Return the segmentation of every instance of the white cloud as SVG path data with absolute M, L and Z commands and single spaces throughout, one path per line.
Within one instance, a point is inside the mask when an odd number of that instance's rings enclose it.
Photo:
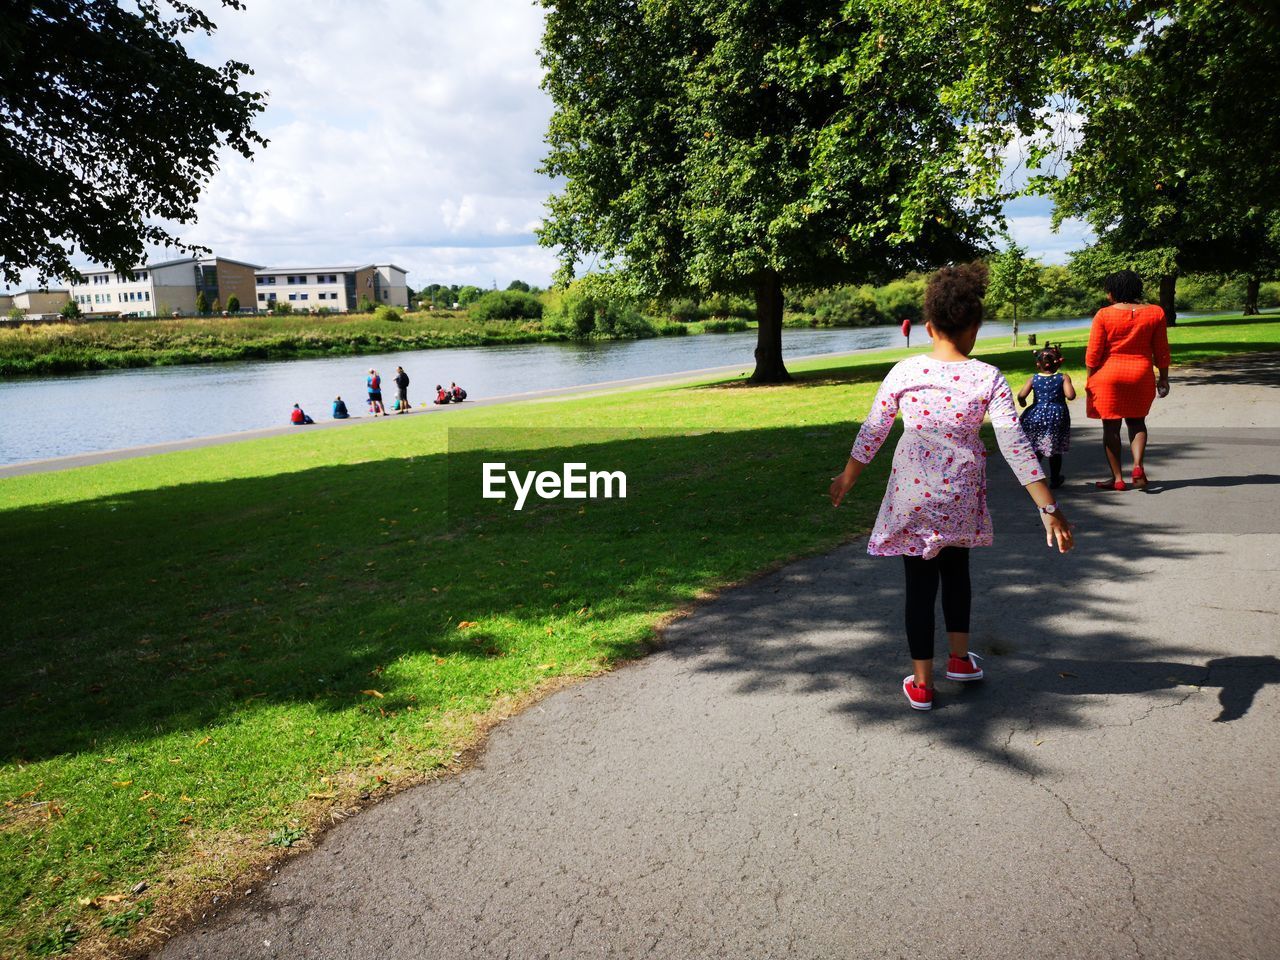
M 1093 234 L 1086 222 L 1073 219 L 1065 220 L 1057 232 L 1053 232 L 1051 217 L 1048 212 L 1049 204 L 1047 200 L 1023 200 L 1016 203 L 1029 208 L 1042 207 L 1046 212 L 1021 215 L 1009 215 L 1007 219 L 1010 233 L 1015 242 L 1028 248 L 1029 254 L 1052 264 L 1065 263 L 1070 252 L 1081 249 L 1093 240 Z
M 191 53 L 208 63 L 241 60 L 255 69 L 245 86 L 269 92 L 269 104 L 255 126 L 271 142 L 250 161 L 229 152 L 198 203 L 196 224 L 173 226 L 175 235 L 229 257 L 278 266 L 391 260 L 410 270 L 410 283 L 418 287 L 431 281 L 505 285 L 515 278 L 546 285 L 555 266 L 553 253 L 537 246 L 534 234 L 553 183 L 538 173 L 551 103 L 539 87 L 542 71 L 536 54 L 542 31 L 542 9 L 528 0 L 366 0 L 358 5 L 338 0 L 250 0 L 244 11 L 215 11 L 216 34 L 190 38 Z

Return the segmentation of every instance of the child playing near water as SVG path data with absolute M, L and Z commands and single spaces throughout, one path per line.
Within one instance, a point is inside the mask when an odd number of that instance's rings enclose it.
M 1062 455 L 1069 451 L 1070 433 L 1070 413 L 1066 401 L 1076 399 L 1076 393 L 1069 375 L 1058 371 L 1064 360 L 1059 346 L 1048 344 L 1033 355 L 1038 373 L 1029 378 L 1017 395 L 1019 404 L 1025 407 L 1029 393 L 1034 392 L 1034 402 L 1021 416 L 1021 426 L 1037 455 L 1048 460 L 1050 489 L 1056 489 L 1066 482 L 1062 472 Z
M 1020 426 L 1009 385 L 997 368 L 969 357 L 981 323 L 988 271 L 982 263 L 944 268 L 932 276 L 925 292 L 924 315 L 933 346 L 931 353 L 914 356 L 895 365 L 881 385 L 842 473 L 833 479 L 828 492 L 833 506 L 838 506 L 887 437 L 900 409 L 906 429 L 895 451 L 886 493 L 867 550 L 875 556 L 902 556 L 905 570 L 906 633 L 914 673 L 903 679 L 902 690 L 913 710 L 930 710 L 933 704 L 934 608 L 940 584 L 950 651 L 945 677 L 960 681 L 981 680 L 984 674 L 969 646 L 971 593 L 969 574 L 969 548 L 992 544 L 992 527 L 986 504 L 985 448 L 978 431 L 989 412 L 1000 450 L 1040 511 L 1048 545 L 1064 553 L 1073 548 L 1071 529 L 1042 475 L 1037 458 Z

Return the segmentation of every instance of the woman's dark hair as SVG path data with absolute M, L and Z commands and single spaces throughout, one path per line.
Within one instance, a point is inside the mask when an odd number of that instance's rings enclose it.
M 1131 270 L 1121 270 L 1105 277 L 1102 284 L 1103 290 L 1108 294 L 1118 303 L 1136 303 L 1141 302 L 1143 293 L 1143 282 L 1137 273 Z
M 958 334 L 981 322 L 983 314 L 983 302 L 988 280 L 988 271 L 985 263 L 975 262 L 940 269 L 929 278 L 924 297 L 924 318 L 943 334 Z

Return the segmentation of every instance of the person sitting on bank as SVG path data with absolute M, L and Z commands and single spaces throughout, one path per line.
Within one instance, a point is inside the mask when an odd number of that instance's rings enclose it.
M 450 391 L 446 390 L 439 383 L 436 388 L 437 393 L 434 403 L 438 405 L 447 404 L 451 402 L 452 398 Z
M 467 394 L 465 390 L 457 385 L 456 382 L 451 382 L 450 394 L 453 402 L 461 402 L 465 400 L 467 396 Z
M 332 409 L 332 415 L 333 419 L 346 419 L 350 417 L 349 412 L 345 403 L 340 395 L 335 398 Z
M 291 412 L 290 418 L 293 425 L 304 425 L 313 424 L 314 420 L 303 411 L 299 404 L 295 403 Z

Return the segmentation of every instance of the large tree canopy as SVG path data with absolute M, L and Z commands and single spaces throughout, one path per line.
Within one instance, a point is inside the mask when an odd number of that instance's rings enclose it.
M 1280 166 L 1273 160 L 1280 148 L 1280 89 L 1272 77 L 1280 52 L 1275 10 L 1268 5 L 1220 0 L 1180 0 L 1135 3 L 1110 0 L 1077 0 L 1092 27 L 1057 64 L 1065 71 L 1059 79 L 1084 118 L 1067 172 L 1040 182 L 1056 201 L 1055 218 L 1083 216 L 1096 230 L 1105 259 L 1130 264 L 1160 282 L 1161 301 L 1172 323 L 1177 276 L 1192 271 L 1244 270 L 1255 275 L 1271 262 L 1268 226 L 1278 208 Z
M 148 244 L 191 250 L 157 221 L 190 222 L 200 191 L 216 169 L 218 150 L 227 146 L 245 156 L 264 141 L 251 127 L 265 103 L 263 94 L 239 88 L 250 67 L 234 61 L 213 68 L 190 58 L 180 38 L 195 31 L 212 32 L 215 26 L 206 13 L 184 0 L 36 0 L 4 3 L 0 23 L 0 275 L 16 284 L 23 269 L 35 269 L 41 278 L 78 275 L 69 260 L 75 248 L 90 259 L 125 271 L 140 261 Z M 218 0 L 223 7 L 240 9 L 240 0 Z
M 813 0 L 631 0 L 542 0 L 548 10 L 543 48 L 545 84 L 556 106 L 548 134 L 547 172 L 565 183 L 550 201 L 541 241 L 560 248 L 565 276 L 589 257 L 624 264 L 639 292 L 658 297 L 748 290 L 756 295 L 759 329 L 755 381 L 787 379 L 781 351 L 782 286 L 800 289 L 891 275 L 971 256 L 983 247 L 1001 203 L 1002 150 L 1018 132 L 1032 129 L 1045 93 L 1037 65 L 1048 59 L 1040 45 L 1067 19 L 1038 6 L 995 0 L 847 0 L 839 5 Z

